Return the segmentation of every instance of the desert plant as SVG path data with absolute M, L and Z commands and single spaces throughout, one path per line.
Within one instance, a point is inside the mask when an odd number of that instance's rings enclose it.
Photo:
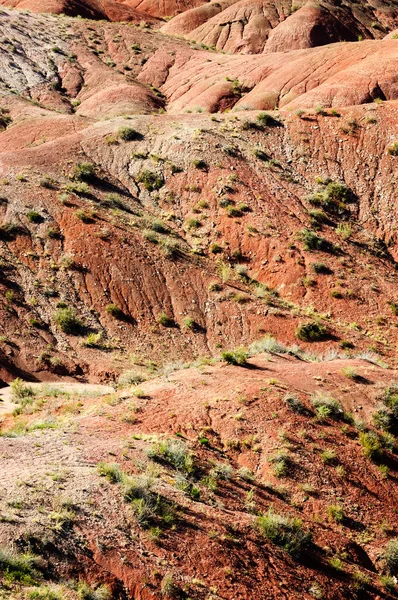
M 20 554 L 13 552 L 6 548 L 0 548 L 0 570 L 10 582 L 15 581 L 24 583 L 26 585 L 31 585 L 35 583 L 39 575 L 37 568 L 40 562 L 39 558 L 30 553 Z
M 267 513 L 258 517 L 258 524 L 261 532 L 267 539 L 281 548 L 296 558 L 310 545 L 312 538 L 312 533 L 303 531 L 302 521 L 299 519 L 278 514 L 269 509 Z
M 329 418 L 338 419 L 344 417 L 344 412 L 340 403 L 332 397 L 324 393 L 318 392 L 311 397 L 311 402 L 315 409 L 318 415 L 322 418 Z
M 325 340 L 329 335 L 327 326 L 319 322 L 313 321 L 301 324 L 296 328 L 295 333 L 296 337 L 302 341 L 313 342 Z
M 143 135 L 131 127 L 123 126 L 118 129 L 117 136 L 120 139 L 124 141 L 128 141 L 141 140 L 143 137 Z
M 97 466 L 98 473 L 112 483 L 119 483 L 123 481 L 123 473 L 119 465 L 115 463 L 108 464 L 104 462 L 100 462 Z
M 328 266 L 321 262 L 316 262 L 318 263 L 313 263 L 311 266 L 314 272 L 318 274 L 328 274 L 332 273 L 331 269 Z
M 121 319 L 125 316 L 121 308 L 117 305 L 113 303 L 109 303 L 105 308 L 105 311 L 110 315 L 116 319 Z
M 291 393 L 287 393 L 284 398 L 284 401 L 287 407 L 294 412 L 300 414 L 304 414 L 308 411 L 307 410 L 305 406 L 299 399 L 296 395 Z
M 337 523 L 341 523 L 344 519 L 344 511 L 342 507 L 334 504 L 327 507 L 327 511 L 329 518 Z
M 74 167 L 71 174 L 71 178 L 75 180 L 82 181 L 88 181 L 92 180 L 95 176 L 95 166 L 90 163 L 77 163 Z
M 394 576 L 398 576 L 398 538 L 396 537 L 388 541 L 383 551 L 381 556 L 385 563 L 387 569 L 390 575 Z
M 394 143 L 390 145 L 387 149 L 388 153 L 389 154 L 393 156 L 398 156 L 398 141 L 395 141 Z
M 177 439 L 168 438 L 153 445 L 147 452 L 148 456 L 153 459 L 163 460 L 173 465 L 175 469 L 179 470 L 187 474 L 191 473 L 193 469 L 193 459 L 192 455 L 187 448 L 185 443 L 181 440 Z
M 380 582 L 386 591 L 390 593 L 394 593 L 396 589 L 396 578 L 394 577 L 389 576 L 385 575 L 381 575 L 380 578 Z
M 174 322 L 172 318 L 167 315 L 167 314 L 163 312 L 161 313 L 160 313 L 157 319 L 157 322 L 161 325 L 165 327 L 172 327 L 174 326 Z
M 22 403 L 28 399 L 34 397 L 35 393 L 32 387 L 28 385 L 20 378 L 17 378 L 12 381 L 10 385 L 12 398 L 16 403 L 22 402 Z
M 82 322 L 78 317 L 75 310 L 69 307 L 63 308 L 58 308 L 53 317 L 54 321 L 57 325 L 64 333 L 71 334 L 78 334 L 82 328 Z
M 192 164 L 196 169 L 201 170 L 206 170 L 208 166 L 206 162 L 203 160 L 200 159 L 196 159 L 192 161 Z
M 155 190 L 159 190 L 165 183 L 163 175 L 159 175 L 148 170 L 142 170 L 137 176 L 137 181 L 143 184 L 145 189 L 150 192 Z
M 244 366 L 247 362 L 248 356 L 248 351 L 244 348 L 238 348 L 231 351 L 224 351 L 221 356 L 223 360 L 229 364 L 240 366 Z
M 362 446 L 364 455 L 372 460 L 379 460 L 383 455 L 383 446 L 379 437 L 376 432 L 372 431 L 362 431 L 359 435 L 359 441 Z
M 42 219 L 41 214 L 34 210 L 30 210 L 26 215 L 29 222 L 34 223 L 39 223 Z
M 311 230 L 307 228 L 303 228 L 297 235 L 302 242 L 305 250 L 309 251 L 316 250 L 328 252 L 332 252 L 332 245 L 328 241 L 321 237 Z

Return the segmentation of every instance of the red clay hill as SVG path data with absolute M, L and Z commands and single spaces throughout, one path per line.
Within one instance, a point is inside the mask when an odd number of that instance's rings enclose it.
M 393 2 L 342 2 L 300 3 L 221 0 L 217 2 L 83 1 L 36 3 L 26 1 L 0 8 L 0 386 L 0 598 L 23 600 L 112 600 L 176 598 L 198 600 L 273 599 L 386 600 L 397 596 L 398 557 L 397 504 L 397 444 L 398 241 L 397 218 L 398 161 L 397 4 Z

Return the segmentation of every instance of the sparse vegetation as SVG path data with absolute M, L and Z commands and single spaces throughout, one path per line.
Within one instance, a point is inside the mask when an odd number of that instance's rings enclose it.
M 310 532 L 305 532 L 301 520 L 296 518 L 282 515 L 275 513 L 270 509 L 267 513 L 258 517 L 258 524 L 261 532 L 268 540 L 280 547 L 294 557 L 297 557 L 311 544 L 312 536 Z
M 68 307 L 63 308 L 58 308 L 53 317 L 54 321 L 61 331 L 68 334 L 79 334 L 82 328 L 82 323 L 76 313 L 75 309 Z
M 296 329 L 295 334 L 297 338 L 303 341 L 309 342 L 313 342 L 322 341 L 329 337 L 329 332 L 327 326 L 322 323 L 314 321 L 310 321 L 312 322 L 303 323 L 299 325 Z
M 248 353 L 246 349 L 242 348 L 238 348 L 231 351 L 224 351 L 221 356 L 223 360 L 229 364 L 240 366 L 244 366 L 247 362 L 248 357 Z

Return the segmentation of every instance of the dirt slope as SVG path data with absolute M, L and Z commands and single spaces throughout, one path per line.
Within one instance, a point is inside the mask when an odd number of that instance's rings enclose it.
M 32 398 L 18 416 L 4 420 L 0 440 L 1 452 L 7 468 L 2 470 L 0 543 L 21 552 L 29 549 L 41 557 L 40 568 L 67 598 L 76 598 L 76 587 L 61 582 L 71 579 L 97 586 L 105 583 L 114 598 L 205 597 L 228 598 L 322 598 L 390 597 L 379 576 L 388 572 L 382 558 L 386 545 L 396 533 L 396 455 L 389 449 L 383 450 L 383 457 L 373 462 L 363 454 L 359 432 L 374 431 L 371 422 L 383 391 L 397 375 L 363 361 L 301 362 L 286 355 L 262 354 L 251 359 L 245 368 L 220 364 L 190 368 L 102 398 L 70 394 L 53 387 Z M 274 514 L 301 519 L 303 531 L 312 533 L 312 542 L 301 552 L 292 556 L 262 534 L 258 515 L 269 510 Z M 313 402 L 333 396 L 341 407 L 333 417 L 317 417 Z M 13 590 L 15 598 L 23 597 L 28 586 L 3 581 L 4 590 Z M 132 498 L 136 494 L 150 504 L 154 493 L 158 504 L 144 516 L 142 504 Z M 173 448 L 181 454 L 162 455 L 162 448 Z M 99 474 L 109 472 L 111 483 Z M 28 457 L 34 456 L 34 470 Z
M 288 53 L 247 57 L 228 56 L 191 48 L 184 42 L 130 26 L 93 22 L 89 29 L 84 22 L 63 17 L 32 15 L 3 11 L 3 31 L 14 38 L 15 53 L 7 42 L 1 41 L 3 130 L 0 134 L 2 240 L 2 380 L 17 374 L 45 379 L 47 373 L 105 379 L 113 379 L 134 353 L 141 362 L 163 363 L 204 354 L 218 355 L 219 349 L 249 343 L 265 330 L 277 334 L 285 341 L 294 341 L 296 327 L 307 320 L 322 319 L 335 347 L 348 341 L 357 348 L 385 353 L 394 361 L 396 333 L 396 280 L 397 238 L 392 217 L 396 208 L 396 157 L 389 151 L 397 138 L 395 74 L 391 66 L 398 47 L 394 39 L 327 46 Z M 321 107 L 292 114 L 286 108 L 350 103 L 371 101 L 372 97 L 391 101 L 329 111 Z M 242 109 L 246 106 L 268 107 L 277 95 L 283 110 L 272 118 Z M 62 331 L 63 310 L 71 310 L 78 326 L 72 331 Z M 202 107 L 212 111 L 234 108 L 234 114 L 205 115 Z M 328 267 L 316 274 L 317 263 Z M 380 62 L 387 66 L 381 79 Z M 311 67 L 302 67 L 311 55 Z

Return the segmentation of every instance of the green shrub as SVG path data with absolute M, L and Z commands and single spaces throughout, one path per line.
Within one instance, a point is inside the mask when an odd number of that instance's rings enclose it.
M 394 577 L 381 575 L 380 578 L 380 582 L 386 591 L 390 593 L 394 593 L 396 589 L 396 578 Z
M 109 303 L 105 308 L 105 311 L 110 315 L 116 319 L 122 319 L 124 316 L 124 314 L 120 307 L 113 303 Z
M 299 414 L 304 414 L 308 411 L 307 410 L 305 406 L 299 399 L 295 394 L 287 393 L 284 398 L 284 401 L 287 407 L 292 411 Z
M 230 217 L 240 217 L 243 215 L 242 211 L 238 208 L 232 205 L 231 207 L 231 205 L 226 208 L 226 212 L 229 218 Z
M 258 517 L 258 524 L 261 532 L 267 539 L 293 556 L 298 557 L 310 544 L 312 540 L 312 534 L 309 532 L 304 532 L 301 519 L 289 517 L 275 513 L 270 508 L 267 513 Z
M 238 348 L 232 351 L 224 351 L 221 356 L 223 360 L 229 364 L 240 366 L 246 365 L 248 357 L 248 353 L 246 349 L 242 348 Z
M 333 249 L 332 245 L 326 240 L 318 235 L 310 229 L 305 228 L 298 233 L 298 237 L 303 243 L 305 250 L 309 251 L 316 250 L 328 252 L 331 252 Z
M 394 156 L 398 156 L 398 141 L 396 141 L 390 146 L 389 146 L 387 150 L 390 155 Z
M 28 600 L 64 600 L 64 596 L 59 592 L 55 589 L 48 586 L 41 586 L 38 588 L 34 589 L 28 593 Z
M 83 223 L 88 224 L 93 222 L 93 218 L 91 214 L 87 213 L 84 209 L 79 209 L 75 211 L 75 213 L 76 217 L 83 222 Z
M 194 319 L 188 316 L 183 319 L 183 324 L 184 328 L 194 331 L 197 327 L 197 325 Z
M 339 419 L 344 417 L 344 412 L 340 403 L 332 397 L 326 394 L 318 392 L 311 397 L 311 402 L 315 409 L 318 415 L 322 418 L 326 418 Z
M 5 548 L 0 548 L 0 571 L 8 582 L 19 582 L 28 585 L 34 584 L 39 575 L 37 569 L 40 559 L 37 557 L 29 553 L 21 554 L 14 553 Z
M 358 570 L 353 573 L 352 577 L 354 588 L 358 591 L 362 591 L 366 589 L 370 582 L 370 577 L 366 574 Z
M 380 438 L 375 431 L 369 431 L 367 432 L 360 432 L 359 437 L 359 441 L 363 449 L 364 455 L 372 460 L 377 460 L 381 459 L 384 453 L 383 446 Z
M 190 230 L 194 230 L 200 228 L 202 224 L 200 220 L 193 218 L 189 218 L 191 219 L 187 219 L 186 224 L 187 229 Z
M 279 478 L 289 476 L 289 471 L 293 470 L 294 465 L 292 460 L 290 456 L 283 451 L 280 451 L 275 455 L 269 458 L 269 462 L 273 465 L 273 472 L 275 476 Z
M 78 599 L 81 600 L 111 600 L 111 595 L 107 587 L 103 585 L 99 586 L 94 591 L 89 585 L 84 582 L 80 582 L 77 589 Z
M 77 317 L 76 312 L 73 308 L 66 307 L 68 308 L 60 308 L 55 312 L 54 317 L 54 321 L 57 325 L 64 333 L 71 334 L 78 334 L 82 328 L 82 324 L 81 320 Z
M 147 453 L 150 458 L 159 460 L 160 459 L 164 460 L 172 465 L 174 468 L 187 474 L 191 473 L 193 470 L 193 460 L 192 455 L 187 448 L 185 443 L 182 440 L 169 438 L 161 441 L 155 444 L 149 449 Z
M 95 176 L 95 166 L 90 163 L 77 163 L 74 167 L 72 171 L 71 176 L 74 180 L 83 181 L 88 181 L 92 180 Z
M 327 449 L 321 453 L 321 459 L 323 463 L 328 465 L 337 463 L 336 462 L 336 452 L 332 450 Z
M 304 323 L 303 323 L 298 326 L 295 331 L 295 334 L 297 338 L 303 341 L 311 342 L 315 342 L 324 340 L 329 337 L 329 333 L 328 329 L 324 324 L 313 321 Z
M 123 140 L 124 141 L 128 141 L 141 140 L 143 137 L 143 135 L 131 127 L 123 126 L 118 129 L 117 136 L 118 138 Z
M 280 125 L 280 122 L 269 114 L 264 112 L 260 112 L 257 117 L 257 123 L 260 127 L 269 126 L 273 126 Z
M 89 187 L 85 182 L 71 182 L 64 186 L 65 191 L 76 194 L 77 195 L 88 196 L 92 195 Z
M 28 221 L 32 223 L 39 223 L 42 219 L 41 215 L 36 211 L 34 210 L 30 210 L 29 212 L 28 210 L 27 217 Z
M 112 483 L 119 483 L 123 481 L 123 473 L 119 465 L 115 463 L 107 464 L 109 463 L 101 462 L 97 465 L 97 469 L 100 476 L 106 477 L 107 480 Z
M 12 399 L 17 403 L 25 401 L 30 398 L 34 397 L 35 393 L 32 387 L 28 385 L 20 378 L 16 378 L 10 384 Z
M 159 175 L 148 170 L 142 170 L 137 176 L 137 181 L 143 184 L 146 190 L 151 192 L 155 190 L 159 190 L 164 185 L 165 181 L 163 175 Z
M 338 572 L 344 572 L 345 568 L 343 563 L 340 558 L 339 558 L 335 556 L 335 557 L 330 558 L 328 562 L 331 568 Z
M 338 505 L 329 505 L 327 508 L 327 512 L 330 519 L 337 523 L 341 523 L 344 519 L 344 511 L 342 507 Z
M 396 537 L 387 542 L 387 543 L 382 554 L 382 557 L 385 563 L 387 569 L 391 576 L 398 576 L 398 538 Z
M 192 165 L 197 169 L 202 170 L 206 170 L 208 167 L 207 163 L 203 160 L 199 159 L 196 159 L 192 161 Z
M 174 326 L 174 322 L 172 318 L 169 317 L 166 313 L 162 312 L 163 313 L 160 313 L 157 319 L 157 322 L 161 325 L 165 327 L 172 327 Z

